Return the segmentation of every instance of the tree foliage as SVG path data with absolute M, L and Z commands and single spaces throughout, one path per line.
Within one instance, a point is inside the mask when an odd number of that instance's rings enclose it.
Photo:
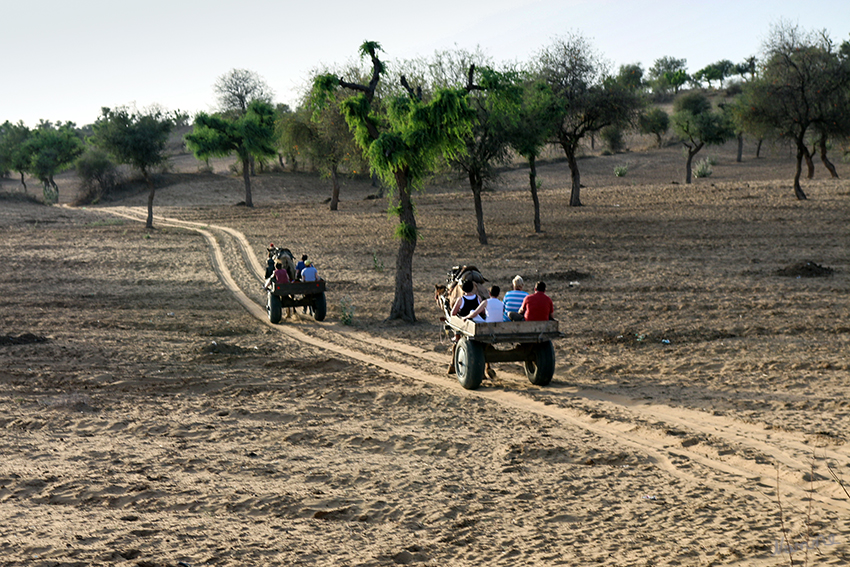
M 765 44 L 762 69 L 758 77 L 745 85 L 743 98 L 747 103 L 740 109 L 740 119 L 747 124 L 772 134 L 780 140 L 787 140 L 795 146 L 797 163 L 794 180 L 794 192 L 797 199 L 804 201 L 807 197 L 800 184 L 803 160 L 807 163 L 810 178 L 813 174 L 812 153 L 807 146 L 809 136 L 848 136 L 850 125 L 845 118 L 850 111 L 850 62 L 834 44 L 825 32 L 808 33 L 797 26 L 782 22 L 775 26 Z
M 506 122 L 504 127 L 511 147 L 529 163 L 529 185 L 533 208 L 533 224 L 535 232 L 541 232 L 540 205 L 539 201 L 536 162 L 543 149 L 554 137 L 561 122 L 562 115 L 559 100 L 555 97 L 550 85 L 534 72 L 529 71 L 515 74 L 515 79 L 521 90 L 521 97 L 510 112 L 503 113 L 503 118 Z
M 672 120 L 675 131 L 680 136 L 687 155 L 685 179 L 685 184 L 690 184 L 692 180 L 692 159 L 705 145 L 719 145 L 724 143 L 734 136 L 733 127 L 725 113 L 713 109 L 710 101 L 705 95 L 699 92 L 692 92 L 681 96 L 674 103 L 674 112 Z
M 487 66 L 476 66 L 475 61 L 478 54 L 458 49 L 451 52 L 437 52 L 431 68 L 440 70 L 440 74 L 435 76 L 434 88 L 452 88 L 468 91 L 469 106 L 474 113 L 471 129 L 464 140 L 465 151 L 457 154 L 449 160 L 450 165 L 466 177 L 473 197 L 479 243 L 488 244 L 483 212 L 482 192 L 498 178 L 498 166 L 510 160 L 506 114 L 511 112 L 521 98 L 521 90 L 510 72 L 501 72 Z
M 56 127 L 49 123 L 43 123 L 41 127 L 32 131 L 25 143 L 24 154 L 29 156 L 30 162 L 27 170 L 42 182 L 45 202 L 54 203 L 58 200 L 59 190 L 54 178 L 56 174 L 73 166 L 75 159 L 83 152 L 84 144 L 75 127 L 74 123 L 67 122 Z
M 687 60 L 666 56 L 656 60 L 648 72 L 648 83 L 653 93 L 660 96 L 666 96 L 670 94 L 678 94 L 679 90 L 690 78 L 686 70 Z
M 193 131 L 185 136 L 187 144 L 197 158 L 206 160 L 212 157 L 226 157 L 235 153 L 241 162 L 243 179 L 245 187 L 245 205 L 253 208 L 250 177 L 250 163 L 252 158 L 262 159 L 276 156 L 277 152 L 275 144 L 275 111 L 270 103 L 260 100 L 253 100 L 248 105 L 244 115 L 227 117 L 220 114 L 199 113 L 195 119 Z
M 175 115 L 156 107 L 141 112 L 127 107 L 120 107 L 116 109 L 103 108 L 101 117 L 93 125 L 93 144 L 107 152 L 116 162 L 130 165 L 141 172 L 149 188 L 146 228 L 153 228 L 153 205 L 155 189 L 150 170 L 166 161 L 165 147 L 175 122 Z
M 8 171 L 14 171 L 19 173 L 22 186 L 26 192 L 25 173 L 29 171 L 31 159 L 27 142 L 31 133 L 30 129 L 21 121 L 16 124 L 6 121 L 0 128 L 0 170 L 4 174 Z
M 379 84 L 386 73 L 385 65 L 378 56 L 380 45 L 376 42 L 366 41 L 360 48 L 361 56 L 369 58 L 372 64 L 372 72 L 368 82 L 350 82 L 331 74 L 318 75 L 313 83 L 315 110 L 335 102 L 337 89 L 343 88 L 350 94 L 339 103 L 340 110 L 373 169 L 390 188 L 398 203 L 392 210 L 398 214 L 399 220 L 396 231 L 400 244 L 397 258 L 395 295 L 389 318 L 415 322 L 412 276 L 412 261 L 418 236 L 412 191 L 420 187 L 425 176 L 441 158 L 451 158 L 465 151 L 464 139 L 469 133 L 474 115 L 470 107 L 465 89 L 439 88 L 427 99 L 420 96 L 421 90 L 412 88 L 403 74 L 398 81 L 404 90 L 396 95 L 386 97 L 379 106 L 374 98 Z
M 537 59 L 540 75 L 549 85 L 555 98 L 558 102 L 561 114 L 556 136 L 566 155 L 572 179 L 570 206 L 581 206 L 580 193 L 580 175 L 577 158 L 580 142 L 585 136 L 599 131 L 608 126 L 625 127 L 633 122 L 643 104 L 640 94 L 618 82 L 615 78 L 607 74 L 607 66 L 584 37 L 575 34 L 564 38 L 556 39 L 552 44 L 540 52 Z
M 668 113 L 659 107 L 653 107 L 646 112 L 641 113 L 638 120 L 639 130 L 644 134 L 650 134 L 655 136 L 657 145 L 660 148 L 663 144 L 663 136 L 669 130 L 670 122 Z
M 289 122 L 288 134 L 291 139 L 299 141 L 303 153 L 307 155 L 320 172 L 332 180 L 332 192 L 329 208 L 334 211 L 338 209 L 340 186 L 340 168 L 345 168 L 348 172 L 356 173 L 366 167 L 360 146 L 354 140 L 345 118 L 341 113 L 339 104 L 344 96 L 339 90 L 336 94 L 336 103 L 317 107 L 308 98 L 306 108 L 316 108 L 310 116 L 300 114 L 295 120 Z

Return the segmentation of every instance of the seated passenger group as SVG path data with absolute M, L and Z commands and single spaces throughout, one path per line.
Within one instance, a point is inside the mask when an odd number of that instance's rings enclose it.
M 491 323 L 511 321 L 541 321 L 554 320 L 554 305 L 551 299 L 545 294 L 546 286 L 544 282 L 540 281 L 535 286 L 533 295 L 523 291 L 524 283 L 522 277 L 518 275 L 512 279 L 512 289 L 505 294 L 504 302 L 498 298 L 502 290 L 496 284 L 489 289 L 489 298 L 481 302 L 474 290 L 474 285 L 471 280 L 466 282 L 462 285 L 463 296 L 456 301 L 450 314 L 478 323 Z

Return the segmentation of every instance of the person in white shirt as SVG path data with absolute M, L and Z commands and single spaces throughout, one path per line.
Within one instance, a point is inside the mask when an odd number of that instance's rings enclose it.
M 499 286 L 495 285 L 490 288 L 489 293 L 490 297 L 485 301 L 481 302 L 477 308 L 463 318 L 470 319 L 477 323 L 492 323 L 503 322 L 504 304 L 499 298 L 501 290 Z M 481 317 L 482 311 L 485 315 L 483 318 Z

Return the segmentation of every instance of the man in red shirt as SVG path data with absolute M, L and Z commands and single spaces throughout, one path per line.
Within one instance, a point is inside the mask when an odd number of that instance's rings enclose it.
M 525 298 L 518 312 L 524 316 L 524 320 L 529 321 L 545 321 L 554 319 L 554 305 L 551 299 L 545 294 L 546 286 L 544 282 L 540 281 L 535 286 L 535 292 Z

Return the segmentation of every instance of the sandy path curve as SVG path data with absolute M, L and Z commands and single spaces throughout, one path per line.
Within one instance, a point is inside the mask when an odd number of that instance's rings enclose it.
M 554 393 L 556 397 L 576 396 L 601 403 L 626 414 L 627 419 L 613 420 L 595 417 L 582 409 L 533 399 L 516 391 L 489 389 L 466 391 L 455 381 L 419 368 L 308 334 L 291 325 L 273 325 L 268 320 L 266 310 L 246 295 L 231 275 L 215 233 L 226 235 L 234 241 L 251 273 L 261 282 L 264 268 L 243 234 L 231 228 L 156 216 L 159 224 L 193 230 L 202 235 L 209 244 L 213 267 L 221 282 L 247 311 L 264 324 L 287 337 L 384 370 L 462 394 L 481 397 L 511 408 L 546 417 L 581 428 L 647 455 L 661 468 L 673 476 L 691 482 L 716 484 L 743 494 L 761 493 L 767 496 L 776 486 L 776 464 L 785 468 L 778 481 L 784 496 L 805 499 L 811 497 L 823 507 L 845 512 L 850 511 L 850 502 L 844 499 L 840 487 L 831 481 L 820 481 L 812 493 L 811 482 L 804 482 L 815 450 L 841 467 L 850 465 L 850 456 L 844 448 L 814 448 L 802 435 L 780 431 L 769 431 L 723 416 L 660 404 L 646 404 L 641 401 L 599 392 L 564 388 Z M 721 454 L 712 445 L 698 444 L 684 446 L 676 444 L 653 429 L 635 426 L 628 417 L 659 422 L 721 440 L 725 443 L 745 448 L 766 457 L 761 459 L 732 454 Z M 341 329 L 336 325 L 315 323 L 348 340 L 346 344 L 366 344 L 441 365 L 448 364 L 447 356 L 350 329 Z M 142 208 L 116 207 L 105 210 L 127 219 L 144 222 L 147 212 Z

